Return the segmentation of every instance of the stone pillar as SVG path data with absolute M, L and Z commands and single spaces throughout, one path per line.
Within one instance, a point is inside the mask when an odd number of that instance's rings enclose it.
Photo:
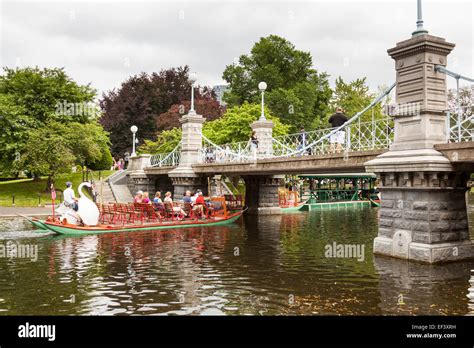
M 203 176 L 178 176 L 172 178 L 170 174 L 170 178 L 172 182 L 174 190 L 173 194 L 173 198 L 177 200 L 181 199 L 184 195 L 187 190 L 194 192 L 198 189 L 201 189 L 204 195 L 208 195 L 208 189 L 207 178 Z
M 465 198 L 467 174 L 455 172 L 449 160 L 433 148 L 434 144 L 446 142 L 446 132 L 445 111 L 447 107 L 447 98 L 446 75 L 435 71 L 435 65 L 446 65 L 447 56 L 455 46 L 444 39 L 425 34 L 398 43 L 394 48 L 388 50 L 389 55 L 395 60 L 396 74 L 396 100 L 402 112 L 394 116 L 395 128 L 394 141 L 388 152 L 365 164 L 367 172 L 373 172 L 378 175 L 382 201 L 380 211 L 379 236 L 374 240 L 374 253 L 431 263 L 465 259 L 473 256 L 473 249 L 468 232 L 466 202 Z
M 251 126 L 252 130 L 256 132 L 257 140 L 258 138 L 257 158 L 265 157 L 272 155 L 273 151 L 272 132 L 274 125 L 273 121 L 267 120 L 259 120 L 252 123 Z
M 127 185 L 133 196 L 138 190 L 147 191 L 154 194 L 155 188 L 155 183 L 153 179 L 149 177 L 145 174 L 144 169 L 151 166 L 150 160 L 152 155 L 146 154 L 130 157 L 129 164 L 127 171 Z
M 194 112 L 190 112 L 179 120 L 182 125 L 182 133 L 181 156 L 179 166 L 173 170 L 168 174 L 173 184 L 174 190 L 173 198 L 177 199 L 181 199 L 187 189 L 188 190 L 193 191 L 199 188 L 204 192 L 207 192 L 207 180 L 193 172 L 192 164 L 201 163 L 202 135 L 202 125 L 205 120 L 202 116 Z
M 283 176 L 279 175 L 273 176 L 244 176 L 245 183 L 246 187 L 245 204 L 248 208 L 248 214 L 270 215 L 273 214 L 281 214 L 281 208 L 279 207 L 278 190 L 283 184 Z
M 162 197 L 168 191 L 173 192 L 173 185 L 172 180 L 167 176 L 169 175 L 161 175 L 155 176 L 154 174 L 156 191 L 160 191 L 162 193 Z

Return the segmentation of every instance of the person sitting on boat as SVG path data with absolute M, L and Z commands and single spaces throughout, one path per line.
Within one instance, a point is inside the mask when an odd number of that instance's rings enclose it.
M 149 193 L 148 192 L 144 192 L 143 195 L 141 204 L 142 203 L 147 204 L 151 204 L 151 201 L 149 197 Z
M 69 208 L 73 209 L 74 211 L 78 211 L 78 200 L 76 199 L 74 191 L 72 187 L 72 183 L 70 182 L 66 182 L 66 186 L 67 188 L 63 191 L 64 205 Z
M 155 210 L 160 211 L 164 211 L 165 209 L 163 203 L 163 202 L 161 199 L 161 192 L 159 191 L 157 191 L 153 200 L 153 205 Z
M 139 190 L 141 191 L 138 191 L 134 198 L 134 203 L 142 203 L 143 197 L 143 191 Z
M 186 191 L 184 196 L 183 197 L 182 201 L 184 202 L 182 203 L 188 203 L 192 204 L 193 202 L 191 195 L 191 192 L 190 191 Z
M 155 196 L 153 200 L 153 203 L 156 204 L 161 204 L 163 203 L 161 199 L 161 192 L 159 191 L 158 190 L 155 194 Z
M 184 216 L 187 216 L 186 212 L 179 206 L 174 206 L 171 193 L 170 191 L 166 192 L 164 200 L 164 203 L 168 203 L 170 204 L 172 208 L 174 213 L 180 213 Z
M 197 190 L 196 195 L 197 196 L 193 207 L 193 211 L 199 216 L 203 217 L 204 209 L 205 205 L 205 201 L 201 190 Z

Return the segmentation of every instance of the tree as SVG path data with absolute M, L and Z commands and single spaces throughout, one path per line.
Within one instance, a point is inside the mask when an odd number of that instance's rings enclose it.
M 144 144 L 138 148 L 138 153 L 143 154 L 153 154 L 168 153 L 172 151 L 181 141 L 182 133 L 181 128 L 176 127 L 169 130 L 163 131 L 157 135 L 156 140 L 145 140 Z
M 161 121 L 161 115 L 165 115 L 172 105 L 180 104 L 190 99 L 191 87 L 188 77 L 189 70 L 188 66 L 159 71 L 161 72 L 149 74 L 143 73 L 129 78 L 118 88 L 103 94 L 100 104 L 104 113 L 99 121 L 109 133 L 112 144 L 112 153 L 117 156 L 122 156 L 124 152 L 131 151 L 131 142 L 126 140 L 131 138 L 130 127 L 135 124 L 138 128 L 137 136 L 141 144 L 148 139 L 153 139 L 156 135 L 156 131 L 162 130 L 156 127 L 163 122 L 163 127 L 167 127 L 167 120 Z M 209 88 L 195 88 L 195 99 L 201 99 L 201 93 L 209 93 Z
M 82 166 L 86 166 L 96 170 L 107 169 L 112 165 L 112 160 L 108 146 L 109 142 L 107 135 L 100 125 L 96 122 L 85 125 L 77 122 L 66 124 L 53 121 L 45 126 L 31 131 L 28 138 L 28 146 L 22 151 L 21 160 L 24 169 L 32 173 L 34 178 L 38 178 L 43 175 L 48 176 L 48 181 L 47 190 L 57 174 L 70 172 L 72 166 L 75 164 Z
M 321 123 L 313 126 L 316 128 L 326 128 L 330 127 L 327 120 L 331 114 L 335 111 L 336 107 L 341 107 L 349 118 L 361 111 L 371 103 L 376 98 L 378 93 L 371 93 L 368 86 L 366 84 L 366 78 L 360 78 L 348 83 L 344 82 L 342 78 L 338 77 L 336 80 L 336 85 L 330 103 L 331 108 L 325 119 L 323 119 Z M 384 118 L 385 116 L 382 111 L 382 103 L 378 103 L 374 108 L 374 119 Z M 372 118 L 372 111 L 369 111 L 361 116 L 361 121 L 370 121 Z
M 259 104 L 253 104 L 245 103 L 241 106 L 235 106 L 226 110 L 222 117 L 213 121 L 205 122 L 203 126 L 203 134 L 209 139 L 217 144 L 223 144 L 249 140 L 251 132 L 251 123 L 257 120 L 260 116 L 261 110 Z M 178 145 L 181 140 L 181 128 L 175 128 L 161 132 L 157 135 L 156 140 L 148 140 L 139 148 L 139 152 L 152 154 L 163 153 L 168 153 Z M 265 108 L 265 112 L 266 118 L 274 122 L 273 136 L 284 135 L 288 133 L 290 127 L 284 124 L 276 117 L 272 115 L 268 108 Z
M 28 67 L 14 69 L 4 68 L 4 75 L 0 76 L 0 94 L 4 94 L 9 95 L 15 104 L 23 107 L 24 114 L 29 117 L 34 124 L 35 128 L 41 126 L 50 121 L 87 123 L 98 115 L 93 108 L 84 108 L 79 112 L 74 112 L 74 108 L 65 109 L 61 106 L 70 104 L 75 105 L 85 103 L 93 103 L 96 91 L 88 85 L 80 85 L 71 79 L 62 68 L 44 69 Z
M 0 138 L 1 151 L 0 152 L 0 166 L 2 175 L 17 175 L 23 169 L 28 168 L 33 172 L 44 172 L 43 167 L 34 171 L 34 163 L 40 163 L 32 156 L 23 156 L 21 163 L 19 159 L 27 152 L 31 154 L 30 133 L 36 130 L 47 131 L 50 124 L 55 123 L 66 125 L 73 123 L 82 126 L 94 124 L 98 116 L 98 110 L 93 103 L 96 91 L 88 85 L 80 85 L 75 82 L 65 73 L 64 69 L 43 69 L 27 67 L 15 69 L 4 68 L 4 74 L 0 76 L 0 126 L 3 132 Z M 31 158 L 33 163 L 26 163 L 25 158 Z M 102 129 L 96 131 L 101 131 L 103 135 L 107 136 Z
M 21 157 L 22 167 L 32 173 L 34 178 L 38 178 L 42 175 L 47 175 L 48 179 L 46 188 L 47 190 L 54 181 L 55 176 L 60 173 L 65 173 L 69 172 L 75 160 L 75 156 L 65 140 L 65 136 L 47 127 L 32 130 L 29 135 L 28 140 L 29 145 Z
M 222 144 L 249 140 L 252 131 L 251 127 L 251 123 L 259 119 L 261 112 L 261 106 L 257 104 L 244 103 L 243 105 L 229 108 L 221 118 L 210 122 L 205 122 L 203 128 L 203 134 L 212 141 L 218 144 Z M 265 114 L 267 119 L 274 122 L 273 136 L 288 134 L 290 126 L 284 124 L 276 117 L 272 115 L 271 111 L 267 108 L 265 108 Z
M 461 120 L 464 120 L 469 117 L 474 113 L 474 86 L 466 87 L 468 86 L 459 88 L 459 98 L 456 89 L 452 89 L 448 91 L 448 108 L 452 115 L 457 115 L 459 111 L 459 106 L 461 109 Z
M 27 140 L 28 136 L 28 131 L 32 124 L 32 119 L 24 114 L 25 112 L 23 108 L 15 103 L 13 99 L 10 95 L 0 94 L 0 129 L 2 129 L 0 136 L 0 149 L 3 149 L 0 153 L 0 175 L 7 176 L 12 175 L 17 177 L 21 170 L 19 161 L 19 157 L 23 147 Z
M 176 127 L 180 127 L 180 123 L 179 120 L 183 115 L 188 113 L 190 108 L 190 101 L 185 101 L 181 103 L 172 105 L 170 109 L 156 118 L 156 128 L 158 131 L 169 130 Z M 198 114 L 202 115 L 208 121 L 212 121 L 221 117 L 225 108 L 219 104 L 219 102 L 212 97 L 202 98 L 195 100 L 195 109 Z
M 267 85 L 266 97 L 269 109 L 294 131 L 302 125 L 308 128 L 313 124 L 315 118 L 322 118 L 327 112 L 326 108 L 331 96 L 331 91 L 328 81 L 328 75 L 324 73 L 319 73 L 314 69 L 311 54 L 303 51 L 297 50 L 293 44 L 285 39 L 274 35 L 270 35 L 255 43 L 249 55 L 241 55 L 237 64 L 228 65 L 223 73 L 223 77 L 229 84 L 230 89 L 224 94 L 224 100 L 231 106 L 240 105 L 246 102 L 259 102 L 260 94 L 257 87 L 260 81 L 265 81 Z

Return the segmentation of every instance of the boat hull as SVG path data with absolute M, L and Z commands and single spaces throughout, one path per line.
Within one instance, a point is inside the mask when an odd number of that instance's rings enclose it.
M 372 202 L 363 200 L 364 201 L 343 201 L 339 202 L 319 203 L 308 203 L 302 206 L 301 209 L 303 211 L 312 211 L 317 210 L 336 209 L 342 208 L 359 207 L 370 207 Z
M 170 229 L 183 228 L 217 226 L 233 223 L 239 219 L 243 212 L 235 213 L 226 218 L 200 221 L 185 221 L 165 223 L 148 224 L 138 225 L 133 225 L 84 227 L 72 225 L 66 225 L 45 221 L 37 220 L 33 220 L 36 227 L 54 232 L 63 235 L 80 235 L 106 233 L 123 232 Z

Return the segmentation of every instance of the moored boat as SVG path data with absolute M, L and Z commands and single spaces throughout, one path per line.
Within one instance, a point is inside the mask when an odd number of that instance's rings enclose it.
M 36 227 L 54 232 L 58 234 L 69 235 L 93 234 L 119 232 L 136 231 L 169 229 L 178 228 L 203 227 L 224 225 L 232 223 L 238 220 L 245 210 L 231 213 L 226 216 L 219 216 L 207 218 L 203 220 L 198 220 L 186 219 L 178 221 L 145 222 L 138 224 L 99 224 L 96 226 L 83 226 L 60 222 L 56 220 L 47 221 L 34 218 L 30 220 Z
M 366 173 L 350 173 L 346 174 L 312 174 L 300 175 L 299 178 L 309 183 L 309 193 L 301 192 L 301 197 L 305 200 L 299 204 L 287 205 L 281 204 L 286 202 L 280 197 L 280 205 L 282 212 L 308 211 L 330 209 L 369 207 L 380 207 L 380 199 L 377 194 L 378 193 L 375 187 L 376 177 L 374 174 Z M 293 203 L 297 199 L 292 199 Z M 279 196 L 284 198 L 284 195 Z
M 93 202 L 81 192 L 82 186 L 92 186 L 86 182 L 79 185 L 78 191 L 80 195 L 79 206 L 77 212 L 70 208 L 66 207 L 62 204 L 59 208 L 55 208 L 53 203 L 53 214 L 45 220 L 23 216 L 36 227 L 40 229 L 64 235 L 76 235 L 119 232 L 198 227 L 216 226 L 233 223 L 246 211 L 240 206 L 228 205 L 224 197 L 210 197 L 205 204 L 193 207 L 190 203 L 174 203 L 168 202 L 156 204 L 132 203 L 114 203 L 102 204 Z M 56 216 L 55 212 L 61 214 Z

